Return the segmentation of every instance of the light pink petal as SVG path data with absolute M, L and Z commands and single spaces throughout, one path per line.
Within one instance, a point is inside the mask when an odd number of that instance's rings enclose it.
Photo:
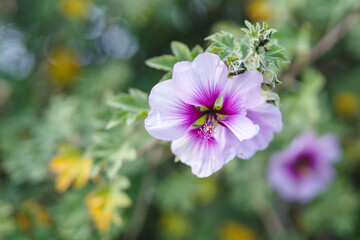
M 209 53 L 203 53 L 196 57 L 193 62 L 189 62 L 185 61 L 176 63 L 173 70 L 173 77 L 174 85 L 178 94 L 184 102 L 194 105 L 213 106 L 217 98 L 219 97 L 223 90 L 227 79 L 228 70 L 226 66 L 217 55 Z
M 270 185 L 276 190 L 281 197 L 288 201 L 307 202 L 326 189 L 328 185 L 335 178 L 335 172 L 331 160 L 327 159 L 326 149 L 325 146 L 338 148 L 335 139 L 330 135 L 326 135 L 320 138 L 315 135 L 315 133 L 309 130 L 303 133 L 294 139 L 288 148 L 273 155 L 270 160 L 268 170 L 268 177 Z M 316 164 L 308 174 L 301 176 L 294 176 L 293 172 L 289 171 L 289 165 L 300 156 L 305 153 L 311 155 Z
M 218 125 L 215 129 L 215 134 L 213 138 L 207 139 L 202 138 L 198 133 L 198 129 L 191 129 L 186 136 L 172 142 L 171 147 L 173 153 L 180 158 L 180 161 L 192 167 L 192 173 L 199 177 L 206 177 L 217 171 L 226 163 L 231 160 L 235 157 L 235 150 L 230 147 L 226 147 L 226 141 L 225 136 L 226 128 Z
M 223 119 L 221 119 L 221 123 L 231 130 L 231 131 L 236 137 L 239 141 L 242 141 L 246 139 L 250 139 L 254 137 L 258 132 L 259 130 L 259 126 L 255 124 L 248 118 L 241 114 L 238 114 L 234 115 L 229 115 L 227 116 Z
M 311 130 L 306 130 L 296 137 L 291 143 L 289 147 L 289 148 L 294 149 L 298 149 L 302 151 L 303 150 L 311 148 L 312 149 L 315 145 L 317 138 L 316 134 Z
M 331 167 L 324 165 L 322 171 L 318 171 L 308 175 L 299 180 L 294 179 L 288 172 L 282 164 L 281 166 L 281 161 L 277 161 L 277 164 L 274 164 L 275 160 L 273 159 L 268 171 L 269 181 L 270 185 L 275 189 L 283 199 L 290 201 L 303 202 L 307 202 L 311 200 L 322 191 L 326 189 L 327 185 L 333 180 L 335 173 Z
M 262 127 L 268 127 L 273 129 L 273 131 L 277 132 L 281 131 L 282 127 L 282 118 L 281 113 L 279 109 L 273 105 L 268 103 L 264 103 L 262 104 L 257 106 L 257 107 L 250 109 L 247 110 L 247 112 L 246 116 L 256 124 L 257 124 Z
M 324 159 L 325 161 L 334 162 L 339 160 L 341 155 L 340 143 L 339 142 L 338 138 L 333 134 L 328 134 L 319 138 L 317 142 L 320 151 L 319 152 L 320 158 Z
M 274 133 L 271 129 L 264 127 L 265 128 L 260 128 L 259 133 L 251 139 L 242 141 L 236 141 L 236 147 L 237 157 L 241 158 L 242 159 L 248 159 L 250 158 L 258 151 L 264 150 L 269 144 L 273 138 Z
M 151 111 L 145 121 L 145 128 L 152 136 L 160 140 L 169 141 L 177 139 L 185 135 L 192 125 L 202 114 L 193 106 L 183 102 L 178 96 L 175 91 L 174 85 L 172 80 L 168 80 L 163 82 L 158 83 L 152 90 L 149 97 L 149 103 L 152 110 Z
M 272 105 L 273 104 L 263 103 L 255 108 L 248 111 L 246 116 L 255 124 L 259 125 L 259 133 L 252 138 L 242 141 L 237 141 L 236 144 L 237 156 L 240 158 L 247 159 L 251 157 L 256 151 L 263 150 L 268 147 L 273 138 L 274 132 L 279 132 L 282 128 L 282 120 L 281 113 L 278 108 Z
M 261 95 L 261 83 L 263 82 L 263 78 L 261 73 L 257 71 L 248 71 L 248 72 L 235 76 L 228 80 L 225 86 L 225 89 L 223 93 L 224 101 L 223 105 L 222 114 L 228 115 L 229 114 L 235 114 L 239 113 L 243 109 L 249 109 L 264 103 L 267 99 Z

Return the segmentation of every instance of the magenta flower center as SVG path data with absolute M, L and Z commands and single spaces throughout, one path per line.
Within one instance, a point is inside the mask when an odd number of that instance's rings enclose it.
M 214 137 L 214 132 L 217 125 L 218 124 L 223 125 L 223 123 L 219 120 L 225 115 L 221 115 L 220 111 L 222 107 L 206 107 L 206 110 L 202 111 L 203 115 L 203 117 L 201 117 L 206 119 L 198 129 L 198 132 L 199 136 L 205 139 L 210 139 Z
M 209 122 L 211 123 L 206 123 L 202 125 L 199 129 L 198 134 L 202 137 L 206 139 L 209 139 L 213 137 L 214 132 L 214 128 L 215 128 L 213 123 Z
M 301 178 L 310 174 L 315 170 L 315 161 L 314 156 L 313 156 L 310 154 L 303 154 L 299 156 L 290 164 L 289 169 L 293 176 L 294 176 L 297 178 Z

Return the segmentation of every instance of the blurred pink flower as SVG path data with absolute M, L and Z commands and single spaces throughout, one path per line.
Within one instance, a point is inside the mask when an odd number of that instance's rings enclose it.
M 293 140 L 290 146 L 286 149 L 280 152 L 276 153 L 271 157 L 268 169 L 268 177 L 270 184 L 278 193 L 282 198 L 289 201 L 304 202 L 309 201 L 319 193 L 324 190 L 327 186 L 335 177 L 335 172 L 333 168 L 333 163 L 339 159 L 341 152 L 337 137 L 331 134 L 328 134 L 318 138 L 313 132 L 307 131 L 302 134 Z
M 145 121 L 145 128 L 153 137 L 167 141 L 173 141 L 171 147 L 173 153 L 179 157 L 182 162 L 192 167 L 192 172 L 199 177 L 206 177 L 219 170 L 224 164 L 233 159 L 236 155 L 241 158 L 249 158 L 258 150 L 265 149 L 273 137 L 273 133 L 282 130 L 281 112 L 274 106 L 267 103 L 265 98 L 261 95 L 260 91 L 263 80 L 261 73 L 257 71 L 249 71 L 243 74 L 228 78 L 228 69 L 216 54 L 206 53 L 197 56 L 193 62 L 182 61 L 174 65 L 173 72 L 173 79 L 158 83 L 151 91 L 149 99 L 151 111 Z

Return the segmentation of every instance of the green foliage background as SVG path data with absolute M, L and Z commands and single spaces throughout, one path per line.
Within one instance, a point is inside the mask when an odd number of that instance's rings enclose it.
M 273 239 L 295 240 L 300 239 L 359 239 L 360 123 L 359 119 L 360 89 L 360 28 L 358 0 L 305 0 L 299 1 L 277 0 L 256 1 L 216 0 L 135 0 L 129 1 L 107 0 L 80 0 L 80 10 L 64 10 L 60 5 L 66 0 L 1 0 L 0 5 L 0 239 L 190 239 L 194 240 Z M 242 37 L 245 18 L 255 23 L 265 21 L 279 32 L 273 34 L 291 62 L 272 69 L 269 86 L 277 82 L 276 75 L 283 83 L 273 90 L 279 94 L 284 127 L 267 149 L 257 153 L 249 160 L 233 160 L 217 173 L 206 179 L 199 179 L 192 175 L 189 167 L 175 161 L 167 142 L 157 142 L 145 132 L 143 121 L 148 111 L 147 94 L 158 81 L 171 78 L 172 65 L 178 61 L 191 60 L 209 46 L 215 52 L 224 46 L 225 52 L 237 49 L 238 43 L 227 37 L 227 46 L 203 40 L 211 34 L 210 41 L 219 39 L 218 31 L 227 31 L 237 38 Z M 331 132 L 339 136 L 343 151 L 342 159 L 336 166 L 338 174 L 333 184 L 310 203 L 302 205 L 283 202 L 268 185 L 266 177 L 267 162 L 271 153 L 284 149 L 296 135 L 310 127 L 320 134 Z M 71 145 L 93 160 L 90 176 L 91 180 L 81 189 L 71 187 L 63 194 L 55 190 L 56 175 L 50 171 L 49 163 L 56 155 L 60 144 Z M 98 231 L 85 202 L 87 194 L 111 185 L 119 194 L 124 192 L 133 200 L 130 208 L 118 207 L 112 209 L 114 215 L 121 217 L 122 223 L 112 222 L 108 231 Z M 343 38 L 311 63 L 309 58 L 316 48 L 316 44 L 349 15 L 354 16 L 354 24 Z M 24 203 L 30 200 L 37 203 L 37 210 L 29 210 Z M 40 209 L 46 209 L 47 220 L 38 220 L 45 214 Z M 248 69 L 257 68 L 255 64 L 249 62 Z M 230 228 L 226 228 L 228 222 L 237 223 Z M 162 70 L 157 72 L 146 65 Z M 294 71 L 299 65 L 301 72 Z

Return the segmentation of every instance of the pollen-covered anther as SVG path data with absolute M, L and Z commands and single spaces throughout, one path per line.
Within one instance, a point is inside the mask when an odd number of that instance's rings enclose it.
M 213 137 L 214 132 L 214 128 L 215 128 L 213 124 L 214 123 L 206 123 L 204 124 L 199 128 L 198 133 L 200 136 L 206 139 L 209 139 Z

